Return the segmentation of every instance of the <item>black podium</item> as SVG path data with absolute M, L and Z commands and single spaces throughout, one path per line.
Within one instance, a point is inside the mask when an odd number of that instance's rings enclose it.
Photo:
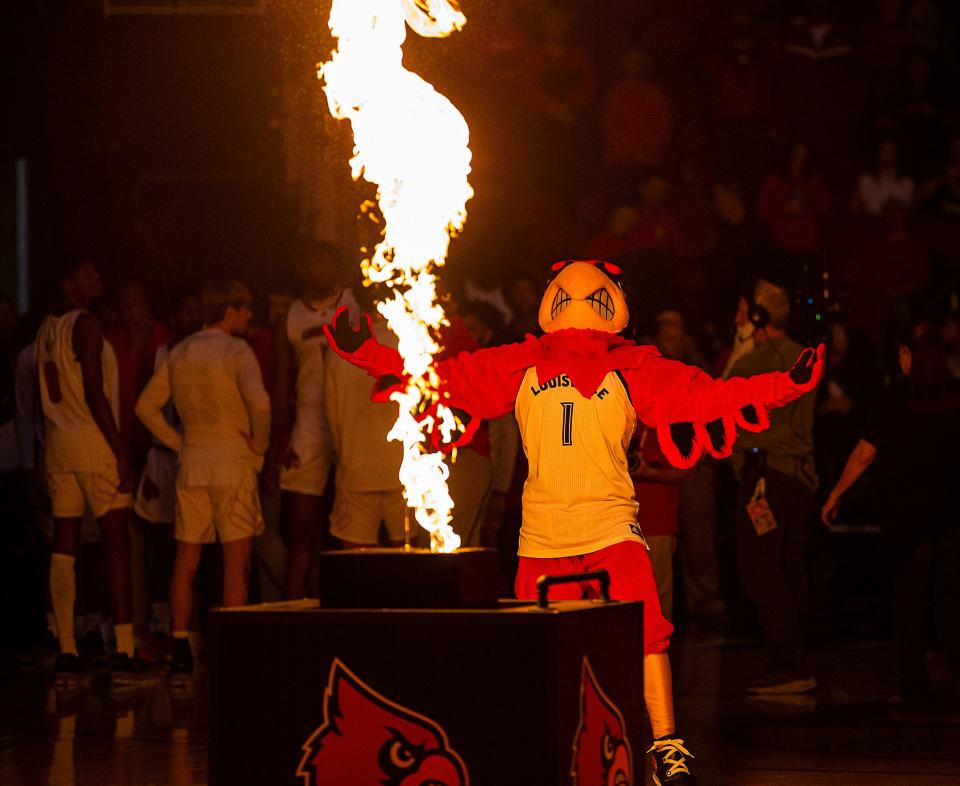
M 488 608 L 428 609 L 328 609 L 307 601 L 215 611 L 212 615 L 209 659 L 212 717 L 209 776 L 211 785 L 274 784 L 317 786 L 381 786 L 385 784 L 430 784 L 434 786 L 592 786 L 600 783 L 643 784 L 645 724 L 642 708 L 642 603 L 566 601 L 541 608 L 535 603 L 504 602 Z

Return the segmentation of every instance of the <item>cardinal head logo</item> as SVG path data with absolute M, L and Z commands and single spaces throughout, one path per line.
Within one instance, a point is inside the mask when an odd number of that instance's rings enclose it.
M 333 660 L 325 693 L 323 723 L 303 745 L 304 754 L 297 772 L 306 786 L 469 786 L 469 777 L 462 758 L 450 747 L 445 731 L 431 719 L 389 700 L 362 681 L 338 659 Z
M 633 771 L 631 750 L 627 739 L 623 715 L 619 709 L 602 690 L 598 683 L 588 660 L 583 658 L 580 692 L 580 722 L 574 738 L 572 768 L 573 786 L 633 786 Z

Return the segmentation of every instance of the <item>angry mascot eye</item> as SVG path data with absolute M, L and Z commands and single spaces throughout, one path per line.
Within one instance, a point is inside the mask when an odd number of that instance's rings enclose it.
M 555 319 L 560 312 L 570 303 L 571 299 L 568 293 L 561 288 L 563 287 L 558 287 L 557 291 L 553 299 L 551 310 L 551 318 Z
M 595 312 L 607 321 L 614 319 L 615 309 L 613 299 L 609 293 L 605 288 L 600 288 L 587 297 L 587 300 L 593 308 Z
M 597 261 L 573 261 L 567 260 L 551 267 L 556 274 L 549 284 L 541 302 L 538 317 L 541 328 L 547 333 L 568 329 L 586 329 L 619 334 L 626 326 L 629 319 L 629 312 L 624 294 L 618 282 L 622 272 L 617 266 Z

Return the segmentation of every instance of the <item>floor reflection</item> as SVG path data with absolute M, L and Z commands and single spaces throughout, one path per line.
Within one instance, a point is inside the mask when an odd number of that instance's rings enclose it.
M 888 699 L 895 693 L 895 653 L 890 643 L 859 643 L 822 649 L 814 654 L 820 686 L 815 694 L 782 700 L 748 700 L 741 687 L 761 667 L 761 653 L 741 642 L 689 639 L 675 643 L 674 654 L 678 724 L 696 757 L 697 772 L 702 786 L 766 786 L 770 784 L 871 786 L 960 784 L 960 707 L 955 698 L 929 714 L 906 713 Z M 101 786 L 124 785 L 189 786 L 206 783 L 207 753 L 206 738 L 207 694 L 202 674 L 192 694 L 172 693 L 162 682 L 140 691 L 111 692 L 107 675 L 94 675 L 87 687 L 72 696 L 55 693 L 49 668 L 28 673 L 0 669 L 0 783 L 27 786 Z M 946 669 L 939 670 L 945 696 L 958 688 L 946 682 Z
M 202 721 L 205 701 L 201 691 L 184 701 L 174 701 L 162 681 L 140 690 L 111 691 L 107 675 L 95 675 L 84 689 L 71 695 L 53 690 L 51 674 L 42 670 L 34 673 L 2 672 L 0 680 L 0 783 L 22 786 L 102 786 L 144 784 L 187 786 L 206 783 L 207 754 Z

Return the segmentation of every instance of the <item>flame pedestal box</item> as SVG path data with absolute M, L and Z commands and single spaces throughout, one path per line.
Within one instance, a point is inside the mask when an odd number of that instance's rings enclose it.
M 501 592 L 503 580 L 497 552 L 491 549 L 467 548 L 450 553 L 433 553 L 428 550 L 416 549 L 407 551 L 400 549 L 373 548 L 359 550 L 322 552 L 318 557 L 321 603 L 326 608 L 473 608 L 494 606 Z
M 622 725 L 632 756 L 633 778 L 608 781 L 636 786 L 643 783 L 645 724 L 642 709 L 642 603 L 575 601 L 557 603 L 543 609 L 532 603 L 505 602 L 486 609 L 326 609 L 308 601 L 213 611 L 208 658 L 212 713 L 209 780 L 215 786 L 243 784 L 283 784 L 290 786 L 376 786 L 385 783 L 430 783 L 434 786 L 592 786 L 595 780 L 571 775 L 575 741 L 583 740 L 585 761 L 604 762 L 604 734 Z M 392 781 L 382 770 L 397 765 L 440 768 L 441 776 L 403 780 L 395 768 Z M 409 723 L 430 730 L 418 749 L 404 746 L 397 736 L 409 733 Z M 592 703 L 582 735 L 581 714 L 585 703 Z M 452 766 L 460 758 L 467 777 L 462 779 Z M 595 686 L 584 688 L 588 662 Z

